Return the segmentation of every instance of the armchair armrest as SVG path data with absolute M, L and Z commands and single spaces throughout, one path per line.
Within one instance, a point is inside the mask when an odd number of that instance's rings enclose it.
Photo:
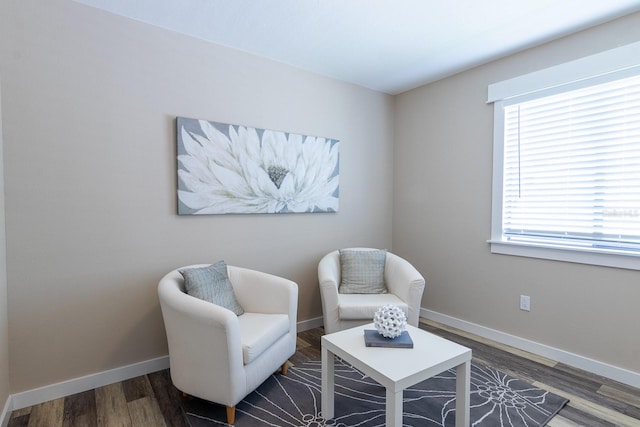
M 385 279 L 388 290 L 395 295 L 408 304 L 409 312 L 408 322 L 417 327 L 422 296 L 425 286 L 425 279 L 413 265 L 404 259 L 392 253 L 387 253 L 387 261 L 385 267 Z
M 239 303 L 246 312 L 273 314 L 286 314 L 293 318 L 295 323 L 297 316 L 298 287 L 296 283 L 290 280 L 263 272 L 234 266 L 228 266 L 229 278 L 233 286 L 236 297 Z
M 323 318 L 325 333 L 331 333 L 338 329 L 339 320 L 338 288 L 341 278 L 341 272 L 339 255 L 339 251 L 333 251 L 323 257 L 318 264 L 318 276 L 323 314 Z
M 263 272 L 235 266 L 228 266 L 228 273 L 238 302 L 246 312 L 270 314 L 288 314 L 290 335 L 289 347 L 292 355 L 295 351 L 296 344 L 297 324 L 298 288 L 296 283 L 290 280 Z
M 392 253 L 387 253 L 387 261 L 385 267 L 385 280 L 388 290 L 407 303 L 412 291 L 423 291 L 425 284 L 425 279 L 414 266 L 404 259 Z
M 341 272 L 339 255 L 339 251 L 333 251 L 322 258 L 318 265 L 318 277 L 321 289 L 326 286 L 330 290 L 334 288 L 337 295 L 339 283 L 341 279 Z

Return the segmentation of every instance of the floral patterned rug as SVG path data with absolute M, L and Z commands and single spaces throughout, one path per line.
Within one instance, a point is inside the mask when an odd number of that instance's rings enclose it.
M 321 400 L 321 361 L 313 361 L 289 368 L 286 376 L 275 374 L 237 405 L 235 427 L 279 426 L 317 427 L 326 426 L 344 427 L 349 426 L 385 426 L 385 393 L 383 387 L 351 366 L 341 361 L 336 361 L 335 410 L 335 419 L 323 420 L 320 412 Z M 471 425 L 490 427 L 504 426 L 515 427 L 543 426 L 564 407 L 568 400 L 481 364 L 472 361 L 471 370 Z M 404 390 L 403 426 L 455 426 L 455 368 Z M 194 398 L 184 400 L 183 409 L 190 427 L 227 426 L 225 407 Z

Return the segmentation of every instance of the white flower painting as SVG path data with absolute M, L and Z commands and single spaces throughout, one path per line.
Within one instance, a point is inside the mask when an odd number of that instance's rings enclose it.
M 339 191 L 339 144 L 338 140 L 200 120 L 177 117 L 178 214 L 290 213 L 321 212 L 337 212 Z

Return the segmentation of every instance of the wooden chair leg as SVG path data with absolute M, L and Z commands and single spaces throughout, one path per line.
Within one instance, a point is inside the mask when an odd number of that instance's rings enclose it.
M 227 422 L 229 425 L 233 425 L 235 422 L 235 406 L 227 406 L 226 408 Z
M 286 375 L 287 374 L 288 362 L 289 361 L 285 361 L 281 368 L 281 373 L 282 375 Z

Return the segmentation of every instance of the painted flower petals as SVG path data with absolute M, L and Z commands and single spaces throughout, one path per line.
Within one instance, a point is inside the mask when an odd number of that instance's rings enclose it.
M 179 118 L 178 140 L 179 144 L 178 166 L 180 213 L 203 214 L 242 213 L 320 212 L 338 211 L 339 164 L 338 141 L 329 139 L 280 132 L 192 119 Z

